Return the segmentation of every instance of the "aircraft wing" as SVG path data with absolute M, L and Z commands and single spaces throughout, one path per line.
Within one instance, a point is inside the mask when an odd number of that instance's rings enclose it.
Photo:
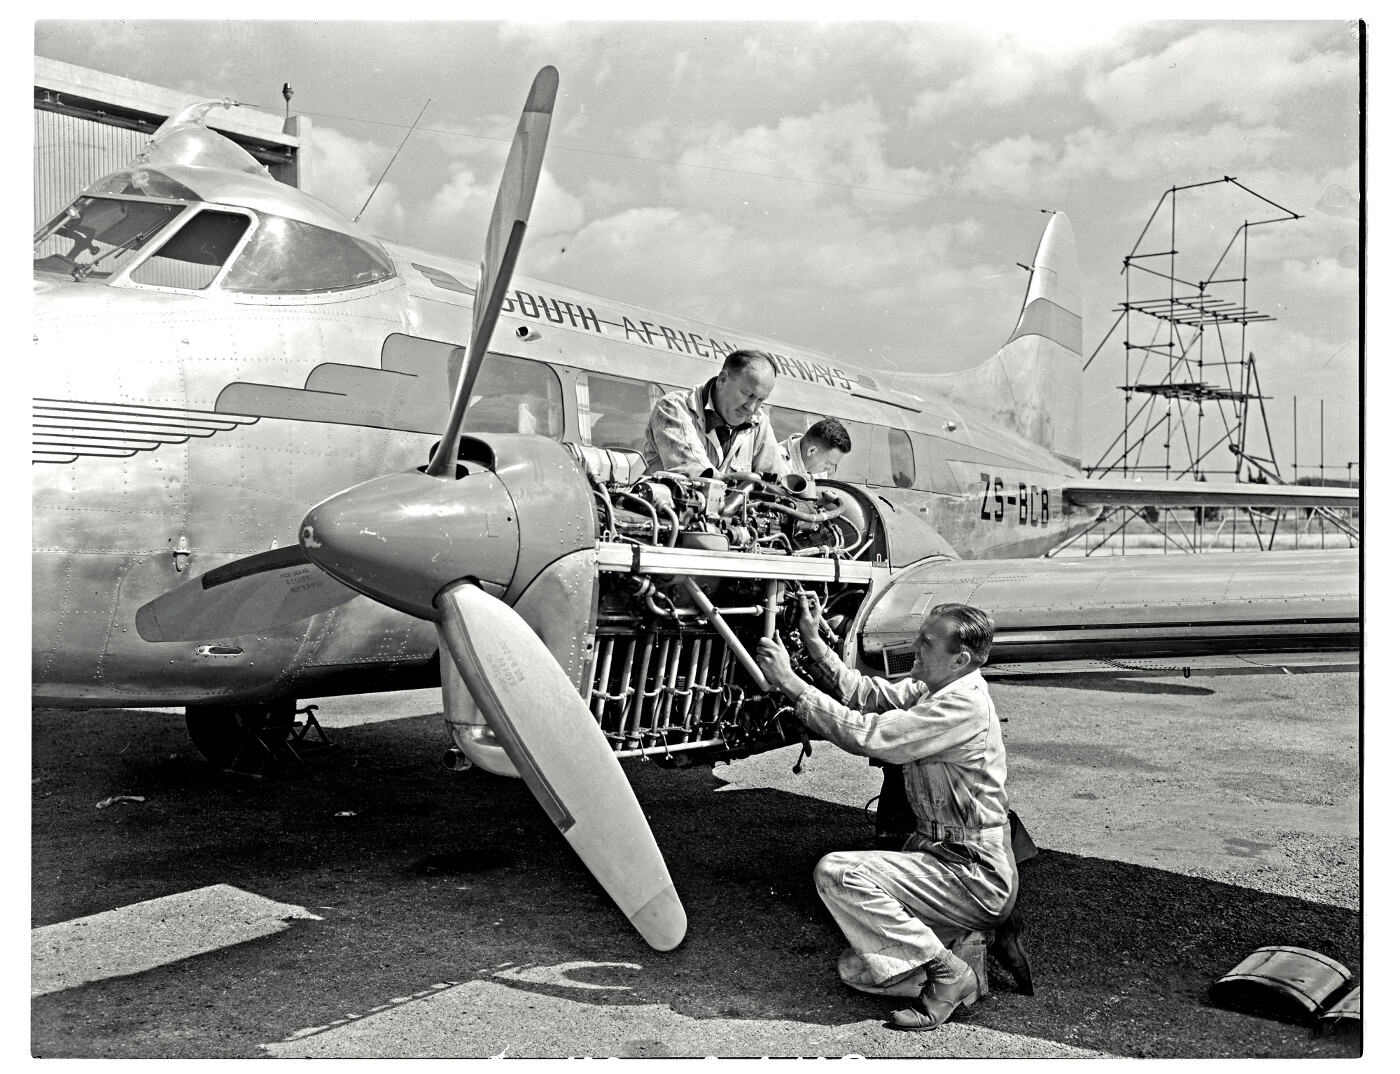
M 1214 554 L 1149 555 L 995 561 L 948 561 L 916 563 L 898 574 L 858 623 L 862 660 L 889 676 L 901 676 L 913 664 L 912 641 L 928 608 L 943 602 L 970 603 L 991 613 L 998 629 L 987 673 L 1024 675 L 1063 671 L 1146 674 L 1356 668 L 1361 644 L 1359 552 L 1353 549 Z
M 1063 488 L 1063 496 L 1073 504 L 1086 507 L 1097 506 L 1120 507 L 1147 505 L 1173 507 L 1178 506 L 1287 507 L 1347 509 L 1360 507 L 1359 488 L 1349 487 L 1188 481 L 1145 481 L 1114 479 L 1086 479 L 1067 483 Z

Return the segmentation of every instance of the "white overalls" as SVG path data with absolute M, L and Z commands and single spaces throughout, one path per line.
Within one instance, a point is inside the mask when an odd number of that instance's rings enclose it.
M 814 871 L 817 890 L 851 945 L 837 961 L 842 981 L 862 991 L 905 996 L 916 996 L 924 980 L 921 966 L 944 960 L 947 946 L 968 932 L 992 930 L 1011 911 L 1018 882 L 1006 803 L 1006 760 L 997 714 L 980 671 L 973 671 L 930 695 L 924 684 L 909 680 L 896 683 L 857 674 L 828 650 L 817 667 L 835 698 L 810 685 L 794 705 L 804 723 L 846 751 L 903 765 L 905 788 L 918 826 L 900 851 L 850 851 L 827 854 Z

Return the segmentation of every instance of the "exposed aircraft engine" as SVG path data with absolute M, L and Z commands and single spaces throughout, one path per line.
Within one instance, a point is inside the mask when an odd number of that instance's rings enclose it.
M 750 478 L 738 483 L 659 472 L 624 489 L 594 488 L 598 504 L 600 532 L 604 538 L 711 551 L 728 551 L 781 555 L 858 555 L 869 542 L 869 525 L 853 497 L 830 487 L 820 487 L 805 475 L 789 475 L 782 484 L 754 483 Z
M 634 548 L 638 565 L 645 549 L 671 549 L 715 554 L 718 561 L 701 562 L 710 573 L 667 574 L 634 570 L 600 570 L 596 636 L 586 698 L 606 738 L 620 756 L 645 755 L 682 766 L 703 758 L 741 756 L 804 738 L 779 694 L 771 694 L 751 655 L 758 638 L 776 631 L 798 664 L 806 657 L 796 634 L 796 590 L 802 585 L 821 598 L 833 645 L 837 646 L 868 588 L 865 580 L 847 583 L 787 581 L 764 566 L 809 557 L 850 562 L 869 554 L 875 542 L 871 510 L 855 491 L 817 483 L 804 476 L 787 477 L 780 483 L 729 482 L 660 472 L 629 484 L 605 480 L 586 450 L 577 452 L 594 492 L 601 554 Z

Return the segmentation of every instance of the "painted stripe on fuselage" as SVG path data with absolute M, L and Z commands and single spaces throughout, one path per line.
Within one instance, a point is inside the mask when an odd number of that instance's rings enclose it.
M 286 930 L 290 919 L 322 920 L 301 906 L 280 903 L 222 883 L 147 901 L 61 923 L 31 930 L 31 996 L 39 996 L 109 978 L 129 975 Z

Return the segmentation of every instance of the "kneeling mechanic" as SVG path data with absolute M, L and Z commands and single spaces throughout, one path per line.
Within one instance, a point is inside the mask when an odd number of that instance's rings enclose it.
M 815 598 L 804 594 L 798 630 L 825 691 L 798 677 L 782 644 L 769 638 L 758 641 L 757 662 L 771 684 L 791 699 L 801 722 L 848 752 L 902 765 L 905 785 L 918 828 L 900 849 L 827 853 L 815 870 L 817 890 L 851 945 L 838 959 L 839 976 L 851 987 L 876 994 L 916 998 L 914 1007 L 892 1013 L 891 1027 L 922 1032 L 940 1027 L 960 1005 L 970 1005 L 980 994 L 976 974 L 948 946 L 970 931 L 996 931 L 991 951 L 1012 972 L 1021 991 L 1031 991 L 1030 968 L 1019 941 L 1019 919 L 1012 921 L 1018 885 L 1006 796 L 1006 757 L 997 715 L 980 670 L 990 654 L 995 626 L 982 610 L 957 603 L 931 607 L 919 629 L 911 677 L 896 683 L 856 673 L 821 640 Z

